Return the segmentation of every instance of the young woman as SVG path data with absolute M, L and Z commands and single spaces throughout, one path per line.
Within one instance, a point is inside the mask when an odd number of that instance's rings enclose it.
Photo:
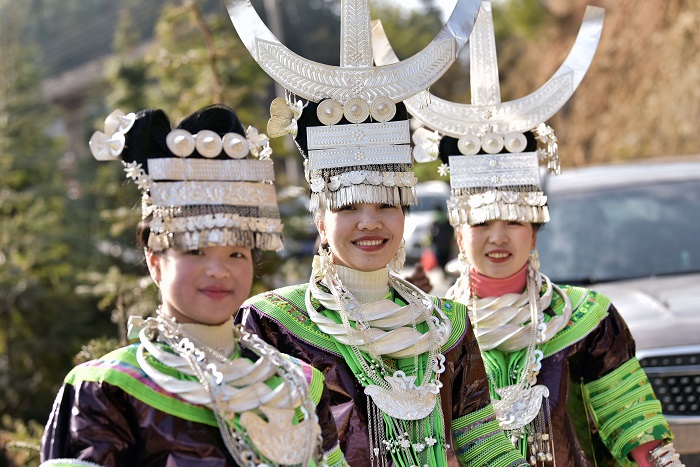
M 671 444 L 671 433 L 645 374 L 636 359 L 634 342 L 625 324 L 608 298 L 585 288 L 553 285 L 539 270 L 536 249 L 537 229 L 550 218 L 540 180 L 539 161 L 545 161 L 551 172 L 559 173 L 557 137 L 544 123 L 567 101 L 583 78 L 594 55 L 603 26 L 603 9 L 588 7 L 579 34 L 571 52 L 552 78 L 533 94 L 508 102 L 501 102 L 496 48 L 490 1 L 483 1 L 470 41 L 470 62 L 471 104 L 454 103 L 434 97 L 427 107 L 413 97 L 405 102 L 412 115 L 426 127 L 413 135 L 423 159 L 443 157 L 442 175 L 450 174 L 452 194 L 448 203 L 449 218 L 456 231 L 463 267 L 462 274 L 447 296 L 466 305 L 484 359 L 497 420 L 531 465 L 558 465 L 587 467 L 599 465 L 681 466 Z M 384 53 L 385 61 L 377 56 L 377 63 L 391 63 L 390 54 Z M 384 47 L 376 50 L 390 50 L 383 37 Z
M 537 270 L 536 239 L 539 225 L 524 220 L 496 217 L 477 224 L 464 224 L 459 227 L 457 238 L 467 270 L 448 295 L 466 304 L 486 363 L 497 414 L 522 451 L 534 459 L 574 466 L 600 465 L 607 462 L 645 466 L 681 465 L 670 444 L 671 434 L 648 380 L 636 359 L 634 341 L 622 318 L 607 297 L 583 288 L 553 284 Z
M 337 166 L 316 170 L 314 155 L 306 162 L 311 186 L 323 186 L 312 194 L 313 215 L 321 240 L 319 254 L 314 258 L 310 283 L 283 288 L 251 298 L 236 318 L 248 329 L 278 348 L 310 363 L 325 374 L 342 449 L 350 465 L 446 465 L 458 462 L 463 465 L 525 465 L 496 423 L 489 397 L 486 376 L 464 307 L 428 295 L 398 276 L 402 261 L 402 241 L 405 213 L 413 200 L 410 183 L 415 183 L 410 162 L 381 167 L 371 162 L 364 166 Z M 319 125 L 315 103 L 309 103 L 298 123 L 301 132 L 309 126 Z M 366 178 L 376 171 L 382 173 L 378 177 L 400 182 L 371 184 Z M 307 155 L 308 139 L 298 138 L 301 150 Z M 348 131 L 372 131 L 359 125 L 348 125 Z M 401 105 L 397 105 L 397 119 L 406 118 Z M 398 180 L 413 180 L 404 185 Z
M 233 326 L 232 317 L 251 291 L 255 258 L 259 250 L 275 250 L 281 248 L 281 225 L 277 209 L 269 144 L 253 127 L 245 131 L 233 110 L 223 106 L 211 106 L 194 113 L 172 131 L 167 117 L 161 110 L 145 110 L 136 115 L 114 112 L 106 121 L 106 134 L 97 132 L 91 140 L 91 150 L 98 160 L 122 158 L 128 177 L 134 179 L 144 193 L 143 219 L 139 226 L 138 241 L 145 251 L 149 272 L 160 289 L 162 303 L 152 318 L 131 318 L 130 333 L 138 342 L 72 369 L 57 397 L 42 442 L 41 457 L 45 465 L 142 465 L 146 466 L 239 465 L 346 465 L 338 446 L 337 435 L 322 375 L 311 367 L 281 353 L 241 327 Z
M 227 8 L 238 33 L 259 64 L 289 91 L 287 98 L 272 101 L 268 133 L 275 137 L 294 133 L 305 163 L 305 172 L 311 193 L 310 207 L 323 244 L 314 260 L 309 283 L 278 290 L 252 298 L 238 315 L 244 326 L 290 354 L 308 361 L 325 374 L 343 453 L 352 466 L 444 466 L 448 465 L 499 466 L 525 465 L 495 421 L 483 365 L 464 308 L 428 295 L 396 275 L 403 261 L 401 249 L 405 210 L 415 202 L 415 177 L 412 166 L 408 118 L 401 100 L 429 87 L 455 58 L 455 51 L 466 43 L 479 2 L 460 0 L 446 26 L 429 46 L 411 60 L 386 67 L 372 67 L 368 0 L 341 1 L 341 67 L 334 67 L 312 62 L 290 52 L 268 30 L 248 1 L 230 0 Z M 309 100 L 305 105 L 296 96 Z

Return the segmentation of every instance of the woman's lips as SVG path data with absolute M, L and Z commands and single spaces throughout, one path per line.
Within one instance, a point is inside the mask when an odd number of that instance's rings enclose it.
M 363 238 L 352 242 L 355 246 L 364 251 L 371 252 L 381 250 L 388 241 L 387 239 L 379 238 Z
M 232 293 L 231 290 L 218 288 L 204 288 L 200 289 L 201 293 L 213 300 L 219 300 L 223 299 L 227 297 Z
M 503 263 L 507 261 L 511 256 L 510 252 L 504 251 L 494 251 L 486 253 L 486 257 L 491 261 L 495 263 Z

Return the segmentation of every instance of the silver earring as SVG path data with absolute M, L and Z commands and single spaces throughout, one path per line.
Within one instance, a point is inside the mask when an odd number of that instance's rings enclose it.
M 530 268 L 534 270 L 535 272 L 540 270 L 539 269 L 540 265 L 538 253 L 535 247 L 530 252 L 529 256 L 528 261 Z
M 468 258 L 466 254 L 460 252 L 458 256 L 459 266 L 460 270 L 460 274 L 463 276 L 469 277 L 469 273 L 471 265 L 470 264 Z
M 399 248 L 390 262 L 389 266 L 394 272 L 398 273 L 403 267 L 406 260 L 405 241 L 406 240 L 402 239 L 401 244 Z
M 332 266 L 333 260 L 332 253 L 329 247 L 328 247 L 322 243 L 319 245 L 319 249 L 318 253 L 320 258 L 320 262 L 321 270 L 325 275 L 327 271 L 329 271 Z
M 446 295 L 446 298 L 464 303 L 466 304 L 471 296 L 470 283 L 470 273 L 471 265 L 466 255 L 466 254 L 460 252 L 458 256 L 460 275 L 452 286 L 448 291 Z

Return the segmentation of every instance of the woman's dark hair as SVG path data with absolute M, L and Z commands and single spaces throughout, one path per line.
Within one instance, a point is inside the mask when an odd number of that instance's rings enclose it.
M 148 109 L 138 112 L 133 126 L 125 136 L 125 147 L 120 158 L 125 162 L 136 162 L 141 164 L 143 169 L 148 172 L 147 159 L 176 157 L 167 147 L 166 138 L 171 129 L 170 120 L 164 111 L 159 109 Z M 245 136 L 245 129 L 233 109 L 223 105 L 212 105 L 203 108 L 186 117 L 175 128 L 186 130 L 194 135 L 202 130 L 210 130 L 222 136 L 231 131 Z M 200 154 L 195 150 L 189 158 L 203 158 Z M 214 159 L 228 159 L 227 154 L 221 154 Z
M 136 233 L 136 242 L 139 247 L 145 250 L 148 249 L 148 241 L 150 234 L 150 228 L 147 219 L 143 219 L 138 222 Z
M 461 154 L 458 148 L 458 139 L 445 135 L 440 139 L 439 148 L 439 157 L 443 163 L 449 163 L 449 156 L 457 155 Z M 537 141 L 532 131 L 524 132 L 527 142 L 526 148 L 522 152 L 535 152 L 537 149 Z M 508 152 L 505 148 L 499 153 L 506 153 Z M 485 154 L 482 148 L 478 154 Z

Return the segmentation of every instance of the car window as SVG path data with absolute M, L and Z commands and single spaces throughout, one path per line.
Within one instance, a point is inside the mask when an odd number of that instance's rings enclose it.
M 411 211 L 425 211 L 446 210 L 446 202 L 448 197 L 447 195 L 429 194 L 422 194 L 418 196 L 418 201 L 416 205 L 411 207 Z
M 700 181 L 690 181 L 629 187 L 595 192 L 549 195 L 550 220 L 538 234 L 538 248 L 542 271 L 557 282 L 577 284 L 693 272 L 700 272 Z

